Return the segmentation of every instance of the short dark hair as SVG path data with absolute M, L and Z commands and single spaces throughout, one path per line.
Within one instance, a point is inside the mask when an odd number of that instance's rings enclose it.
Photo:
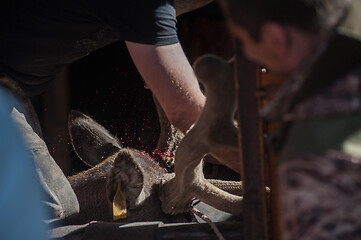
M 340 18 L 351 1 L 349 0 L 219 0 L 219 2 L 222 7 L 227 18 L 235 24 L 245 28 L 254 39 L 255 40 L 259 40 L 260 27 L 266 22 L 272 21 L 284 25 L 288 25 L 294 27 L 307 33 L 314 34 L 327 30 L 335 24 Z

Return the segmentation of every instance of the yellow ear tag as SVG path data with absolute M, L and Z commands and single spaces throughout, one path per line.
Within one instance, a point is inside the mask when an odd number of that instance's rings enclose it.
M 124 195 L 121 190 L 121 183 L 119 182 L 118 184 L 116 193 L 113 199 L 113 220 L 115 221 L 117 220 L 126 218 L 127 216 L 126 199 Z

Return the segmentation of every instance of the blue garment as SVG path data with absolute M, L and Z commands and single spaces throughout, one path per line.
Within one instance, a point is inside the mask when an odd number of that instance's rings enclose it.
M 0 88 L 0 181 L 0 239 L 5 240 L 43 240 L 47 239 L 46 234 L 46 227 L 42 219 L 47 219 L 44 207 L 41 203 L 41 190 L 39 181 L 37 180 L 33 161 L 30 154 L 26 149 L 22 140 L 10 117 L 11 108 L 6 93 Z

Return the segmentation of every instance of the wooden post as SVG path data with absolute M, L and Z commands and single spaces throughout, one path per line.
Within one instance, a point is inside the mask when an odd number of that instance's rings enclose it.
M 266 201 L 264 169 L 264 163 L 261 158 L 264 154 L 260 136 L 263 136 L 258 110 L 258 103 L 256 95 L 257 85 L 257 66 L 245 58 L 240 45 L 236 46 L 237 52 L 235 66 L 235 84 L 236 88 L 238 113 L 239 133 L 242 164 L 241 172 L 241 176 L 244 186 L 243 214 L 244 218 L 244 239 L 251 240 L 268 240 L 268 235 Z
M 46 140 L 50 153 L 64 173 L 66 175 L 71 174 L 71 158 L 69 149 L 70 145 L 68 143 L 68 129 L 67 125 L 68 115 L 70 109 L 69 96 L 69 75 L 68 68 L 65 68 L 57 77 L 50 88 L 43 94 L 43 108 L 44 134 L 47 140 Z

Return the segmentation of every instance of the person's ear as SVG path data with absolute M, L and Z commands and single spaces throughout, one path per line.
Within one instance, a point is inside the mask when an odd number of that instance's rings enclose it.
M 279 24 L 271 22 L 268 22 L 263 25 L 261 29 L 261 39 L 263 43 L 267 45 L 269 50 L 270 49 L 273 53 L 273 57 L 277 58 L 281 58 L 285 57 L 290 49 L 291 45 L 291 42 L 288 33 L 287 29 L 283 26 Z

